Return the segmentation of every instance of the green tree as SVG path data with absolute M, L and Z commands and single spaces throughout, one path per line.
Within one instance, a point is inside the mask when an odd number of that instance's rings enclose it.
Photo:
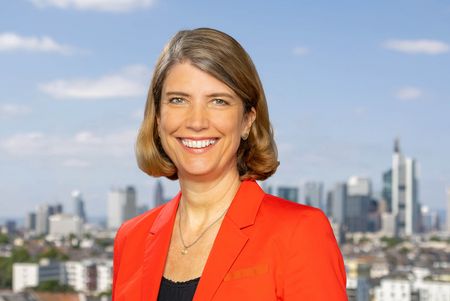
M 10 258 L 13 263 L 18 262 L 28 262 L 33 261 L 31 256 L 28 251 L 25 247 L 17 247 L 12 250 L 12 253 Z
M 437 236 L 432 236 L 430 239 L 430 241 L 434 241 L 439 242 L 442 240 Z
M 52 247 L 38 255 L 38 259 L 45 258 L 62 261 L 65 261 L 69 259 L 68 255 L 64 253 L 57 248 L 56 247 Z
M 407 248 L 405 247 L 401 247 L 403 248 L 400 248 L 399 253 L 403 255 L 405 255 L 409 253 L 411 251 Z
M 361 244 L 363 244 L 370 241 L 370 239 L 368 237 L 364 236 L 359 240 L 360 245 Z
M 105 239 L 96 239 L 96 242 L 100 247 L 105 248 L 109 246 L 112 246 L 114 242 L 113 239 L 103 238 Z
M 400 238 L 396 237 L 389 237 L 383 236 L 381 239 L 382 242 L 385 242 L 387 247 L 390 248 L 391 248 L 399 244 L 404 241 Z
M 11 288 L 12 284 L 12 267 L 14 263 L 19 262 L 32 262 L 33 260 L 29 253 L 27 249 L 23 247 L 17 247 L 12 250 L 10 257 L 0 257 L 0 288 Z
M 12 266 L 10 261 L 9 258 L 1 257 L 0 258 L 0 288 L 6 289 L 11 288 L 12 284 Z
M 4 244 L 8 244 L 9 243 L 9 239 L 8 235 L 1 233 L 0 234 L 0 245 Z
M 98 297 L 107 296 L 109 297 L 112 296 L 112 290 L 110 289 L 107 291 L 101 292 L 98 296 Z
M 36 287 L 33 289 L 37 291 L 56 292 L 73 292 L 74 290 L 73 288 L 67 285 L 60 284 L 58 281 L 54 280 L 48 280 L 50 281 L 45 281 L 40 283 L 37 287 Z

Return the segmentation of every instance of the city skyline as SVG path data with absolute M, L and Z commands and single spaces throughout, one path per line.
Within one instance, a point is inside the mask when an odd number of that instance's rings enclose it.
M 317 199 L 312 200 L 314 203 L 319 202 L 322 206 L 317 206 L 317 204 L 309 204 L 310 198 L 309 185 L 320 185 L 323 194 L 336 190 L 336 186 L 341 184 L 352 185 L 352 182 L 362 180 L 369 181 L 364 185 L 370 185 L 363 189 L 369 190 L 368 195 L 372 196 L 378 201 L 385 201 L 383 193 L 384 185 L 373 189 L 372 185 L 375 181 L 369 177 L 361 177 L 358 175 L 350 175 L 326 186 L 321 179 L 307 180 L 304 182 L 285 184 L 281 183 L 277 183 L 269 179 L 261 183 L 263 188 L 267 193 L 277 195 L 296 202 L 315 206 L 320 208 L 326 212 L 326 207 L 324 203 L 324 195 Z M 154 185 L 150 190 L 152 195 L 142 202 L 136 195 L 139 191 L 133 191 L 135 207 L 144 206 L 150 209 L 160 205 L 174 196 L 179 191 L 175 181 L 164 180 L 161 178 L 156 178 Z M 26 212 L 20 216 L 12 216 L 12 218 L 24 218 L 26 214 L 37 210 L 44 205 L 47 206 L 62 206 L 64 212 L 74 213 L 73 203 L 76 199 L 81 197 L 82 192 L 76 189 L 70 192 L 70 197 L 66 197 L 65 201 L 57 200 L 53 202 L 43 202 L 36 205 L 36 208 L 32 209 L 28 208 Z M 123 189 L 112 185 L 105 194 L 103 213 L 98 213 L 92 217 L 98 222 L 98 218 L 108 218 L 109 199 L 111 194 L 120 191 L 124 191 Z M 396 155 L 400 147 L 398 138 L 394 143 L 394 150 L 393 154 Z M 295 195 L 294 199 L 284 194 L 289 190 L 296 189 Z M 443 208 L 431 208 L 439 214 L 445 209 L 449 208 L 441 207 Z M 167 192 L 167 188 L 163 187 L 163 183 L 171 185 L 171 191 Z M 127 189 L 135 189 L 133 184 L 129 184 Z M 428 204 L 419 203 L 418 205 L 428 207 Z M 0 218 L 7 219 L 8 216 L 0 216 Z M 392 165 L 386 172 L 392 171 Z M 449 196 L 450 186 L 446 192 Z M 82 212 L 81 217 L 87 213 Z M 420 177 L 418 185 L 420 188 Z M 86 206 L 83 201 L 83 207 Z M 383 173 L 380 178 L 385 175 Z
M 153 66 L 160 51 L 173 34 L 180 29 L 207 26 L 222 30 L 234 36 L 252 56 L 265 88 L 281 162 L 279 171 L 268 183 L 296 185 L 310 181 L 323 181 L 327 190 L 354 175 L 373 179 L 375 191 L 382 191 L 381 176 L 390 167 L 394 138 L 400 137 L 402 151 L 419 163 L 419 202 L 433 209 L 446 209 L 446 190 L 450 185 L 450 140 L 446 129 L 450 128 L 450 88 L 447 84 L 450 67 L 450 5 L 436 1 L 411 1 L 364 3 L 349 1 L 346 6 L 327 2 L 248 3 L 232 2 L 211 4 L 201 1 L 194 3 L 131 0 L 106 3 L 69 1 L 58 7 L 55 0 L 4 2 L 0 16 L 0 179 L 2 216 L 21 217 L 41 203 L 64 203 L 68 209 L 71 191 L 82 191 L 88 217 L 105 210 L 109 187 L 136 186 L 138 203 L 151 204 L 157 181 L 141 172 L 136 165 L 133 153 L 134 140 L 143 112 L 146 91 Z M 178 191 L 176 182 L 162 180 L 168 198 Z

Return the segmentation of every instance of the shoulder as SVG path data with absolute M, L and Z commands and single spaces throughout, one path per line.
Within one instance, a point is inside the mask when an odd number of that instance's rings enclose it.
M 303 249 L 305 244 L 311 245 L 320 245 L 323 240 L 335 242 L 334 234 L 328 218 L 320 209 L 286 200 L 272 195 L 266 194 L 263 199 L 256 217 L 255 224 L 259 232 L 264 233 L 265 239 L 272 239 L 277 242 L 277 248 L 282 249 L 285 254 L 295 252 L 298 248 Z
M 268 194 L 266 194 L 262 202 L 260 210 L 261 215 L 274 219 L 278 223 L 287 224 L 292 227 L 301 228 L 311 226 L 322 228 L 326 228 L 330 225 L 328 219 L 321 209 L 306 205 L 300 204 L 290 201 Z

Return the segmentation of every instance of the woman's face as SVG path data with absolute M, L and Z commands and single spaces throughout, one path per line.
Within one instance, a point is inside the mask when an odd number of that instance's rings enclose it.
M 241 136 L 248 133 L 255 118 L 255 109 L 244 116 L 244 109 L 242 100 L 226 85 L 214 77 L 195 67 L 188 62 L 175 64 L 169 71 L 164 82 L 161 96 L 160 113 L 158 120 L 158 129 L 162 145 L 166 153 L 177 167 L 179 179 L 194 178 L 206 180 L 224 176 L 228 173 L 237 173 L 237 151 L 241 140 Z

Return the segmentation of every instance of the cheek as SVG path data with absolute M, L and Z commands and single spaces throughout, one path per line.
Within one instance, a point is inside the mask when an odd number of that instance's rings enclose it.
M 169 141 L 170 141 L 169 137 L 174 131 L 174 127 L 175 129 L 173 122 L 170 122 L 171 120 L 170 116 L 164 115 L 162 116 L 161 116 L 159 121 L 158 124 L 158 133 L 160 138 L 161 144 L 164 150 L 168 156 L 171 152 L 171 149 Z
M 218 129 L 229 135 L 233 135 L 235 134 L 239 131 L 240 125 L 240 120 L 237 120 L 236 116 L 229 114 L 224 114 L 220 116 L 214 116 L 210 119 L 214 121 L 213 122 L 212 124 Z
M 230 119 L 223 119 L 223 121 L 219 123 L 217 123 L 217 127 L 221 129 L 223 133 L 225 133 L 228 138 L 227 138 L 229 145 L 232 145 L 237 150 L 240 144 L 242 131 L 240 122 L 236 122 L 232 123 L 229 122 Z
M 158 126 L 160 131 L 160 134 L 165 134 L 169 133 L 174 130 L 173 129 L 177 127 L 177 120 L 180 120 L 168 112 L 164 111 L 161 111 L 161 116 L 160 114 Z

